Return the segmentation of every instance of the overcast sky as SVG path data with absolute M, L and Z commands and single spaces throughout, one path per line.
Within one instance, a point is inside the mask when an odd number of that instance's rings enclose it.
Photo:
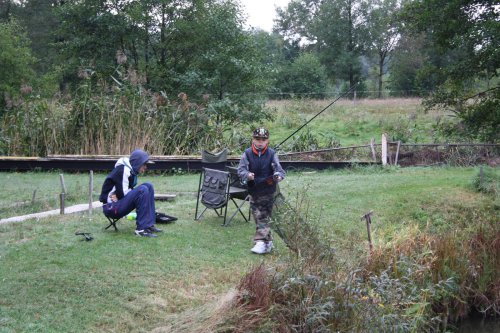
M 282 8 L 286 6 L 290 0 L 240 0 L 244 7 L 244 10 L 248 17 L 247 24 L 252 27 L 260 28 L 269 32 L 271 32 L 273 25 L 273 20 L 276 14 L 275 7 L 277 6 Z

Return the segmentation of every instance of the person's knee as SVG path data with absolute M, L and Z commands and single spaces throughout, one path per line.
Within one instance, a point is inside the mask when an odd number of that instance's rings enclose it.
M 144 194 L 146 194 L 150 193 L 151 189 L 150 187 L 145 184 L 142 184 L 137 187 L 137 190 Z
M 150 192 L 154 192 L 154 188 L 152 184 L 150 183 L 144 183 L 140 186 L 144 186 L 147 187 Z

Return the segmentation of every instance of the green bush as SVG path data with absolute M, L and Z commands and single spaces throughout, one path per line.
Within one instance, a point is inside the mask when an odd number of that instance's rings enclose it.
M 499 170 L 489 167 L 481 167 L 477 175 L 473 178 L 472 185 L 476 191 L 494 195 L 496 196 L 500 195 L 500 174 Z

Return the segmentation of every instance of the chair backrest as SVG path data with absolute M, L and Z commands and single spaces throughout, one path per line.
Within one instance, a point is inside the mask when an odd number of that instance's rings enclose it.
M 220 152 L 214 154 L 204 150 L 201 152 L 202 160 L 202 167 L 206 167 L 211 169 L 224 170 L 226 164 L 229 151 L 226 147 L 225 149 Z
M 228 199 L 229 185 L 229 173 L 224 171 L 213 169 L 207 168 L 203 168 L 203 172 L 202 176 L 200 193 L 201 191 L 201 201 L 204 206 L 215 209 L 223 207 L 227 204 Z

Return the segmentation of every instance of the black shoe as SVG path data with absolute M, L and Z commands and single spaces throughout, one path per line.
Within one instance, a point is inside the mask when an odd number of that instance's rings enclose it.
M 171 223 L 177 220 L 177 218 L 172 216 L 167 215 L 163 213 L 158 213 L 157 211 L 156 216 L 156 223 L 161 223 L 166 224 Z
M 156 228 L 154 225 L 146 229 L 146 231 L 152 233 L 156 233 L 163 232 L 163 230 Z
M 150 230 L 147 229 L 143 230 L 135 230 L 135 234 L 138 236 L 147 237 L 157 237 L 157 235 L 150 232 L 148 231 Z

